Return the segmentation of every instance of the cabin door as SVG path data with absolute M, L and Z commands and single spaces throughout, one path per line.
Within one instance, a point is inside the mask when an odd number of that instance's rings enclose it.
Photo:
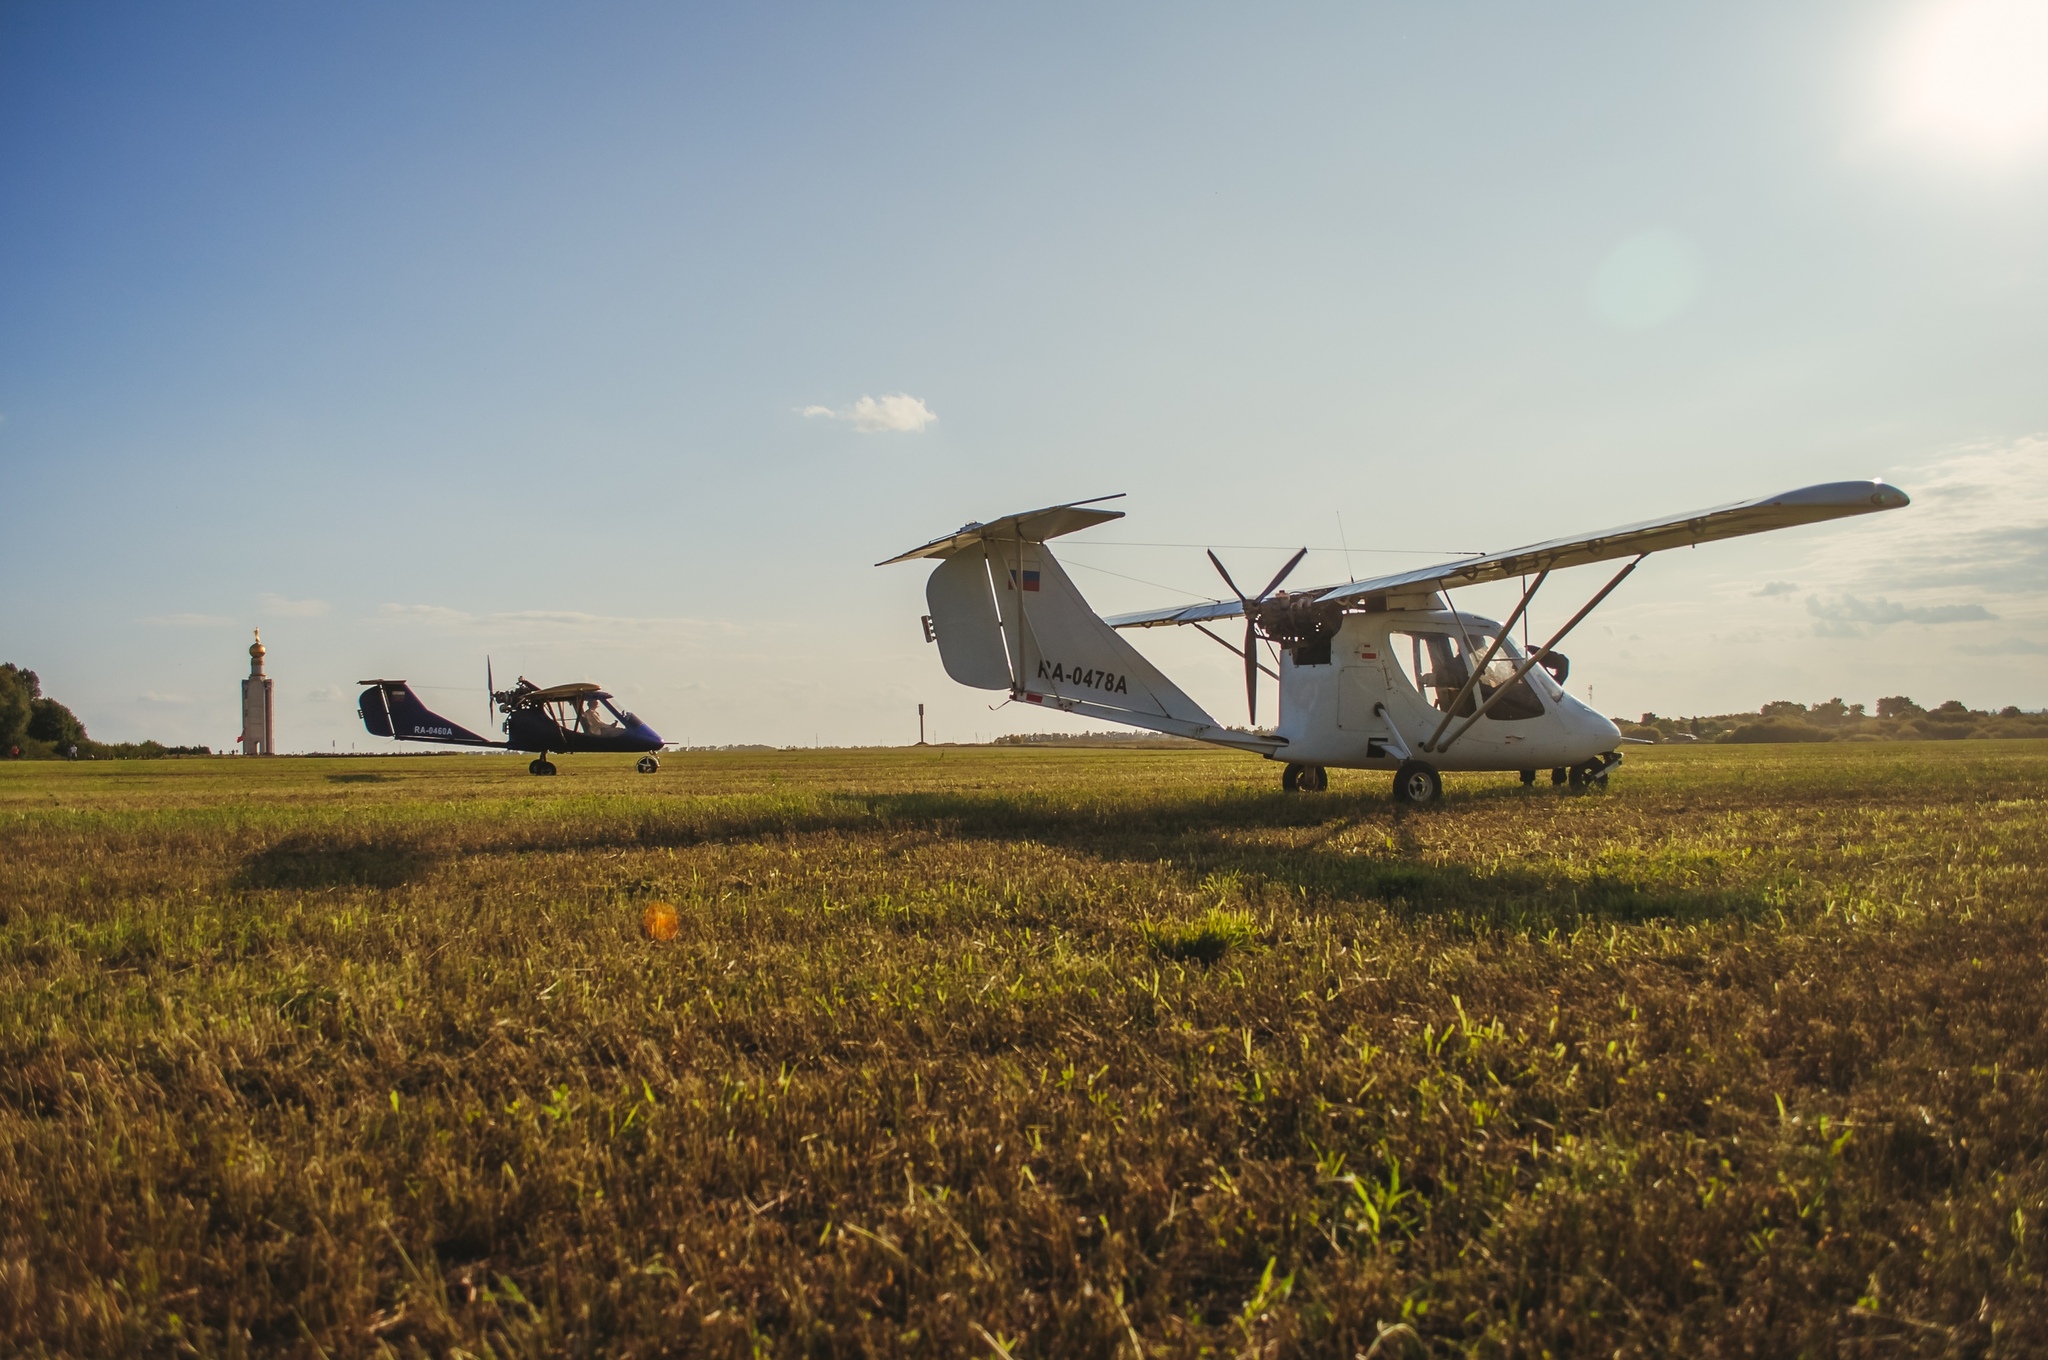
M 1380 647 L 1366 642 L 1345 648 L 1338 678 L 1337 726 L 1340 731 L 1375 736 L 1385 736 L 1389 725 L 1381 713 L 1391 695 Z

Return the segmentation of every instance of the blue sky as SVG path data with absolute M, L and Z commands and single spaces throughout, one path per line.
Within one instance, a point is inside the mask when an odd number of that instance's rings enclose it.
M 949 683 L 917 630 L 924 571 L 869 564 L 971 518 L 1121 490 L 1131 518 L 1067 542 L 1076 579 L 1106 613 L 1218 591 L 1198 547 L 1216 543 L 1255 577 L 1310 543 L 1301 582 L 1362 573 L 1845 477 L 1886 475 L 1918 497 L 1906 513 L 1652 559 L 1573 641 L 1574 687 L 1609 713 L 1713 711 L 1833 695 L 2048 704 L 2048 23 L 2020 0 L 1935 0 L 1895 5 L 1124 7 L 10 6 L 0 10 L 0 573 L 0 657 L 34 667 L 100 737 L 227 742 L 250 627 L 265 629 L 286 748 L 369 746 L 353 716 L 354 679 L 401 674 L 480 721 L 482 671 L 605 680 L 672 739 L 703 742 L 907 741 L 921 700 L 945 739 L 1046 725 Z M 1140 644 L 1221 717 L 1239 718 L 1235 660 L 1199 637 L 1145 636 Z

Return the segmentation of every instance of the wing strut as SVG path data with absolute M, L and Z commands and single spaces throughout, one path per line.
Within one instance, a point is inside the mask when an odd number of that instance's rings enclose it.
M 1471 668 L 1467 681 L 1450 704 L 1446 708 L 1445 715 L 1429 738 L 1421 744 L 1424 752 L 1435 752 L 1437 743 L 1464 702 L 1478 684 L 1504 640 L 1511 635 L 1514 625 L 1522 616 L 1549 574 L 1547 568 L 1537 576 L 1534 586 L 1527 586 L 1519 604 L 1503 625 L 1476 667 Z M 1467 639 L 1467 656 L 1471 649 Z
M 1523 662 L 1510 679 L 1496 689 L 1458 730 L 1436 747 L 1437 753 L 1446 750 L 1460 738 L 1505 694 L 1548 656 L 1557 644 L 1622 582 L 1649 553 L 1643 552 L 1630 562 L 1539 649 Z
M 1200 624 L 1193 624 L 1197 630 L 1223 646 L 1234 655 L 1243 657 L 1244 653 L 1234 644 Z M 1279 677 L 1277 673 L 1262 663 L 1257 663 L 1259 669 L 1277 681 Z

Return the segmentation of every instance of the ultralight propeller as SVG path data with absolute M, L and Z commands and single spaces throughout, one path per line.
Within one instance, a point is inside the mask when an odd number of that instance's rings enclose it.
M 1304 547 L 1296 552 L 1257 596 L 1248 597 L 1238 588 L 1229 573 L 1212 549 L 1207 552 L 1209 559 L 1242 605 L 1246 622 L 1245 639 L 1242 655 L 1244 659 L 1249 723 L 1256 728 L 1257 678 L 1260 668 L 1255 649 L 1257 641 L 1256 607 L 1267 600 L 1304 558 L 1308 549 Z

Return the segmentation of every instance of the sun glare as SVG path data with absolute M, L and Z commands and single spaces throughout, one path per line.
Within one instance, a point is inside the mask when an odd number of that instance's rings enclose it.
M 2002 160 L 2048 145 L 2048 0 L 1936 0 L 1914 11 L 1895 37 L 1890 73 L 1897 127 L 1912 139 L 1969 155 Z

